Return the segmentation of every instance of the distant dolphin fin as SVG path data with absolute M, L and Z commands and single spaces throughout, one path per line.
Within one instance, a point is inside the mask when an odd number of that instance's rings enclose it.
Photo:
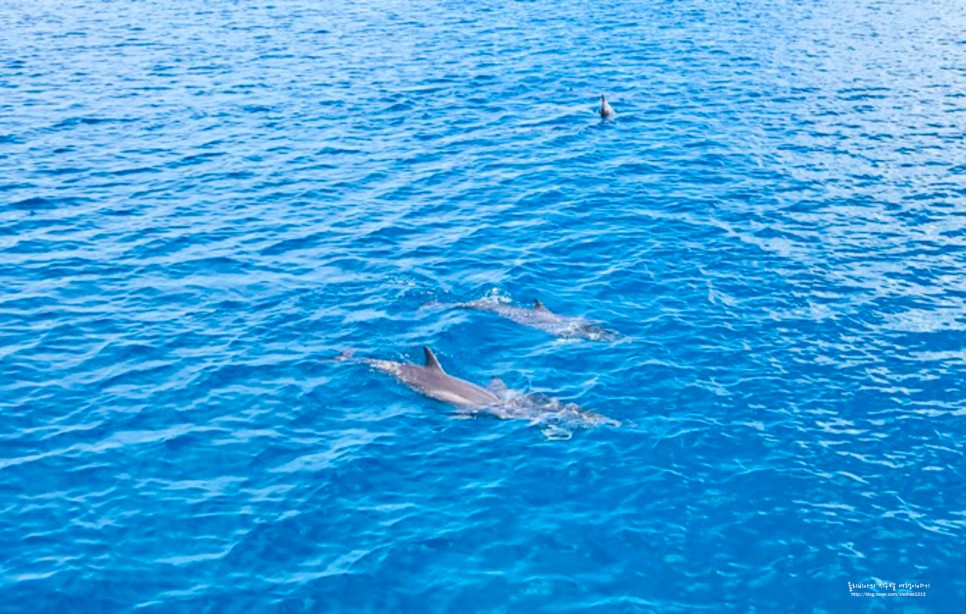
M 549 312 L 549 311 L 541 301 L 537 299 L 537 300 L 534 301 L 534 306 L 535 310 Z
M 424 366 L 428 369 L 432 369 L 444 372 L 436 356 L 428 346 L 424 346 L 425 362 Z
M 611 106 L 607 101 L 604 94 L 601 94 L 600 99 L 599 113 L 602 118 L 610 118 L 617 114 Z

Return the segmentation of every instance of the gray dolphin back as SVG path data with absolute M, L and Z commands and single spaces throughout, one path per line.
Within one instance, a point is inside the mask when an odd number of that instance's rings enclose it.
M 484 299 L 455 305 L 461 308 L 488 311 L 520 324 L 540 329 L 561 338 L 579 338 L 597 341 L 616 341 L 621 337 L 618 333 L 606 329 L 582 317 L 568 316 L 555 313 L 548 309 L 539 299 L 535 299 L 532 308 L 516 306 Z

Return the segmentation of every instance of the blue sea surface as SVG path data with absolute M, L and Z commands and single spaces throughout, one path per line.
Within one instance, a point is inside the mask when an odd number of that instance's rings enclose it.
M 961 1 L 561 0 L 556 2 L 421 0 L 41 2 L 0 0 L 0 612 L 711 612 L 966 611 L 966 7 Z M 363 364 L 333 360 L 345 349 L 360 357 L 421 362 L 423 345 L 433 347 L 449 373 L 481 385 L 498 377 L 512 390 L 570 402 L 622 422 L 549 438 L 528 420 L 470 419 Z M 562 339 L 491 314 L 446 307 L 480 297 L 587 317 L 623 334 L 617 342 Z M 855 597 L 848 583 L 925 583 L 925 597 Z M 619 115 L 605 122 L 594 111 L 604 92 Z

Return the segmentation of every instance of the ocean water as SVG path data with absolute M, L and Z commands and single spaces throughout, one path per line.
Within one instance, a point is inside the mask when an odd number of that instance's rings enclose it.
M 511 1 L 29 2 L 2 0 L 0 14 L 0 610 L 7 612 L 424 612 L 963 611 L 966 595 L 966 8 L 958 1 Z M 498 377 L 512 390 L 577 404 L 622 422 L 550 439 L 526 420 L 469 419 L 361 364 L 332 361 L 344 349 L 365 357 L 417 362 L 430 345 L 450 373 L 481 384 Z M 621 332 L 618 343 L 564 340 L 489 314 L 444 307 L 483 297 L 585 316 Z M 852 597 L 847 583 L 924 582 L 924 597 Z M 593 110 L 603 91 L 619 115 L 603 123 Z

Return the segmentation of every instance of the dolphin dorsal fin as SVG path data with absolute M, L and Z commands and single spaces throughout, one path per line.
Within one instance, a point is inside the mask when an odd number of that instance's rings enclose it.
M 437 358 L 430 348 L 427 345 L 424 349 L 425 359 L 425 364 L 424 366 L 428 369 L 437 370 L 441 372 L 444 372 Z
M 535 310 L 539 311 L 550 312 L 540 300 L 536 299 L 534 302 L 534 306 Z

